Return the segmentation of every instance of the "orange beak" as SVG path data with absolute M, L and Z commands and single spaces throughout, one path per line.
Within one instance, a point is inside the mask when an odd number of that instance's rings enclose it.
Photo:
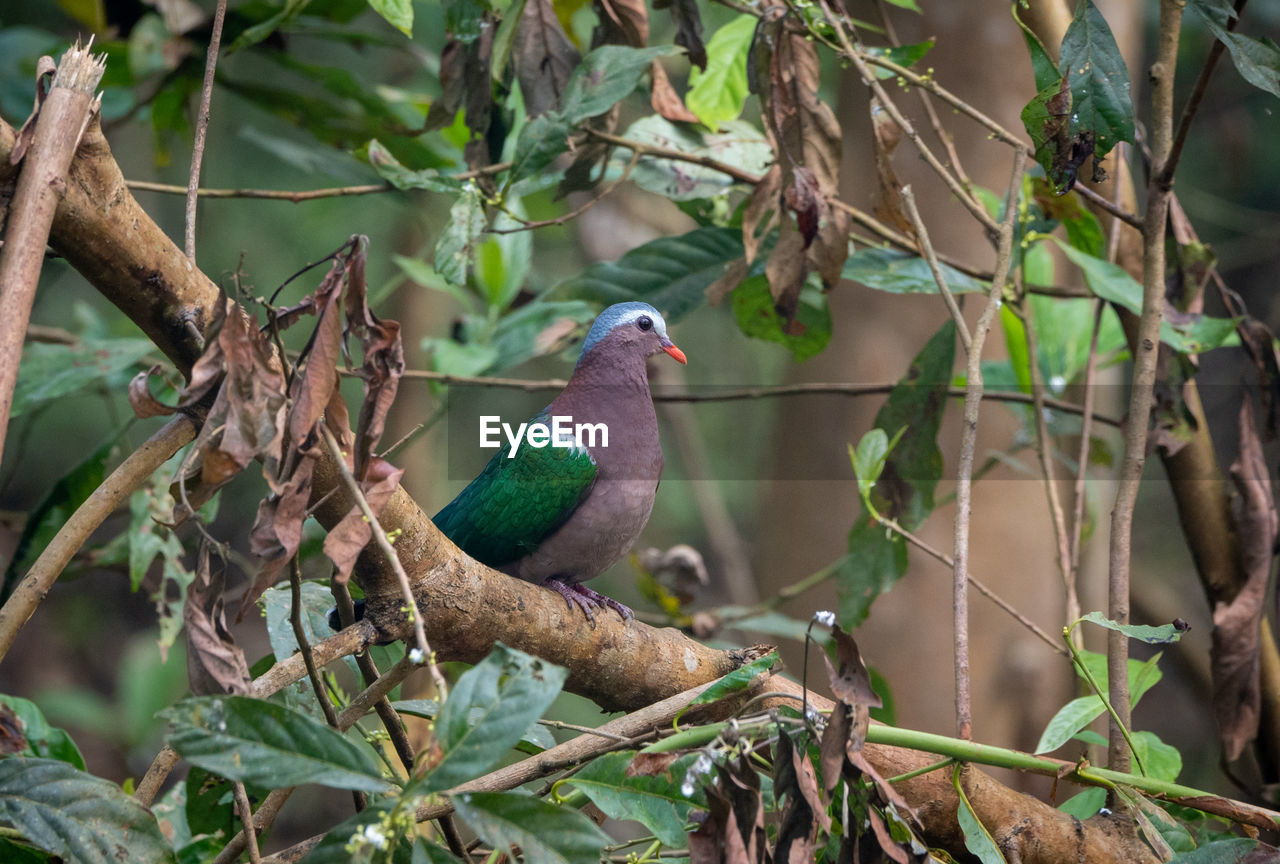
M 660 344 L 663 350 L 674 359 L 683 365 L 687 365 L 687 358 L 684 352 L 668 340 L 663 340 Z

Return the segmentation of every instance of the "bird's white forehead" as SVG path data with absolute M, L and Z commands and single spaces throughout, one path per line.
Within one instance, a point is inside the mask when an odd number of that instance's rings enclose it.
M 667 334 L 665 322 L 661 315 L 654 310 L 641 308 L 636 308 L 621 313 L 613 326 L 615 327 L 633 323 L 642 317 L 647 317 L 652 320 L 655 332 L 660 336 L 666 338 Z

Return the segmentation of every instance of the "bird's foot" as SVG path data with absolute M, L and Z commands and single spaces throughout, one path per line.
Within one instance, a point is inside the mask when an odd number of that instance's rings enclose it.
M 612 609 L 626 622 L 634 618 L 634 612 L 625 605 L 579 583 L 568 583 L 557 580 L 548 580 L 545 586 L 559 593 L 565 600 L 571 610 L 576 606 L 581 608 L 593 627 L 596 625 L 595 610 L 602 608 Z

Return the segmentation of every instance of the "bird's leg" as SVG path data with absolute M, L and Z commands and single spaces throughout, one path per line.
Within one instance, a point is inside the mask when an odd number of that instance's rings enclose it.
M 546 582 L 545 586 L 557 592 L 564 598 L 571 609 L 577 606 L 581 608 L 594 628 L 596 621 L 594 611 L 600 608 L 607 608 L 616 611 L 624 621 L 629 621 L 635 617 L 633 611 L 625 605 L 581 584 L 553 579 Z

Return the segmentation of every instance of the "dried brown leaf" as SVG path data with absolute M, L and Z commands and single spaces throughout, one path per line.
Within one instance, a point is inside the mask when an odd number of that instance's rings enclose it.
M 137 417 L 141 419 L 158 416 L 166 416 L 175 413 L 177 408 L 166 405 L 154 397 L 149 390 L 149 379 L 160 374 L 164 368 L 161 364 L 155 364 L 149 369 L 134 376 L 128 387 L 128 396 L 130 405 Z
M 538 116 L 559 107 L 562 94 L 572 72 L 580 61 L 580 57 L 565 33 L 556 15 L 550 0 L 526 0 L 523 13 L 517 25 L 512 50 L 512 62 L 524 96 L 527 111 L 530 116 Z
M 336 571 L 335 577 L 344 582 L 349 578 L 360 553 L 372 537 L 372 528 L 359 507 L 354 507 L 327 535 L 323 545 L 324 552 L 334 563 Z M 396 468 L 386 461 L 376 458 L 370 460 L 366 482 L 361 483 L 362 492 L 375 516 L 380 512 L 396 489 L 405 470 Z
M 816 775 L 806 753 L 795 745 L 785 730 L 779 728 L 779 738 L 775 753 L 773 782 L 775 798 L 780 801 L 785 798 L 774 850 L 774 862 L 793 862 L 799 864 L 813 860 L 818 828 L 830 832 L 831 819 L 818 791 Z
M 914 226 L 903 210 L 901 192 L 902 188 L 893 167 L 893 154 L 901 138 L 902 130 L 874 96 L 870 107 L 873 130 L 874 155 L 877 174 L 877 188 L 873 209 L 874 215 L 883 222 L 910 236 L 915 234 Z
M 899 844 L 893 840 L 880 814 L 872 807 L 868 807 L 865 812 L 879 846 L 886 856 L 899 864 L 909 864 L 910 859 L 906 850 Z
M 822 771 L 824 789 L 829 796 L 837 785 L 844 770 L 846 748 L 850 746 L 851 720 L 851 710 L 844 703 L 836 702 L 820 740 L 820 764 Z
M 722 275 L 709 285 L 706 290 L 707 303 L 715 307 L 745 279 L 749 271 L 749 267 L 746 258 L 738 258 L 729 264 Z
M 432 132 L 451 125 L 464 100 L 465 92 L 465 74 L 467 45 L 451 35 L 440 52 L 438 77 L 442 94 L 432 103 L 423 126 L 423 132 Z
M 299 458 L 294 474 L 282 483 L 273 483 L 273 494 L 263 499 L 259 504 L 257 515 L 249 536 L 250 550 L 257 558 L 261 566 L 252 584 L 243 595 L 239 612 L 241 616 L 276 580 L 300 547 L 311 492 L 315 459 L 308 457 Z
M 698 123 L 698 118 L 687 107 L 672 85 L 663 66 L 656 59 L 651 65 L 651 106 L 655 112 L 671 122 Z
M 793 318 L 808 271 L 803 235 L 792 220 L 784 218 L 780 227 L 778 240 L 767 261 L 765 271 L 776 310 L 784 319 Z
M 804 240 L 804 248 L 808 249 L 818 232 L 824 203 L 816 178 L 810 170 L 802 166 L 792 169 L 792 184 L 785 190 L 783 198 L 787 207 L 795 216 L 797 225 Z
M 780 196 L 782 180 L 782 167 L 775 161 L 754 188 L 744 207 L 742 224 L 743 242 L 747 264 L 754 261 L 759 247 L 760 239 L 765 236 L 776 221 L 781 208 Z M 768 215 L 768 221 L 761 227 L 762 220 Z
M 640 48 L 647 45 L 650 32 L 648 10 L 644 0 L 596 0 L 595 5 L 598 16 L 599 24 L 593 36 L 593 45 L 598 46 L 602 44 L 617 44 Z
M 686 49 L 690 62 L 701 69 L 705 70 L 707 63 L 706 49 L 702 38 L 703 27 L 695 0 L 654 0 L 654 9 L 670 8 L 672 17 L 677 27 L 677 32 L 674 42 Z
M 251 688 L 251 678 L 243 651 L 238 647 L 226 625 L 224 609 L 224 575 L 222 566 L 212 564 L 209 545 L 206 541 L 201 543 L 195 577 L 188 589 L 183 615 L 187 644 L 187 659 L 190 688 L 195 695 L 232 694 L 247 694 Z
M 1268 468 L 1255 424 L 1251 397 L 1246 393 L 1239 414 L 1240 450 L 1229 471 L 1243 504 L 1236 523 L 1245 584 L 1234 598 L 1219 600 L 1214 609 L 1211 660 L 1214 708 L 1227 761 L 1236 759 L 1256 736 L 1260 717 L 1259 630 L 1276 541 L 1278 518 L 1273 498 Z
M 573 149 L 573 160 L 565 171 L 564 177 L 557 188 L 556 196 L 557 200 L 572 192 L 586 190 L 594 187 L 601 178 L 592 174 L 596 167 L 605 162 L 612 150 L 613 145 L 588 136 L 578 140 Z M 620 103 L 613 106 L 603 114 L 590 118 L 580 125 L 587 130 L 609 133 L 615 133 L 622 108 Z
M 625 773 L 625 777 L 668 775 L 668 770 L 671 764 L 680 756 L 676 753 L 654 753 L 638 752 L 628 765 Z
M 21 720 L 8 704 L 0 703 L 0 756 L 6 756 L 23 752 L 27 746 L 27 741 Z

